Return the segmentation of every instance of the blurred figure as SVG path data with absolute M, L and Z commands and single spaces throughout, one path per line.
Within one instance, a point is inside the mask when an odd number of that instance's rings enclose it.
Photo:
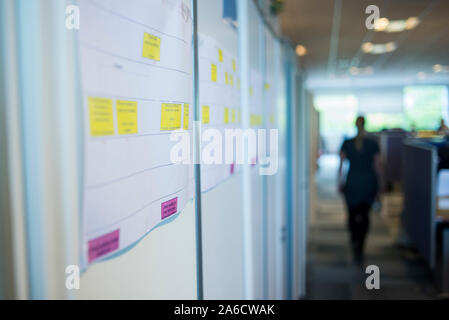
M 447 135 L 449 133 L 449 129 L 445 123 L 444 119 L 441 119 L 440 121 L 440 125 L 438 129 L 437 130 L 437 134 L 440 135 Z
M 365 241 L 369 226 L 369 212 L 378 194 L 381 183 L 381 159 L 379 146 L 377 142 L 366 137 L 365 126 L 365 117 L 359 116 L 356 121 L 357 133 L 356 137 L 344 141 L 340 151 L 340 162 L 338 174 L 339 191 L 344 195 L 346 202 L 348 213 L 348 224 L 352 249 L 355 261 L 359 263 L 363 262 L 363 254 Z M 345 160 L 349 160 L 349 169 L 345 183 L 342 174 L 342 168 Z
M 417 137 L 418 133 L 416 129 L 416 124 L 414 123 L 411 124 L 410 136 L 413 137 Z

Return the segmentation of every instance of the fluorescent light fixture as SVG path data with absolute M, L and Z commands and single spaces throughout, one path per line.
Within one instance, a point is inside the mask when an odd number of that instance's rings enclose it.
M 371 66 L 365 67 L 360 67 L 352 66 L 349 70 L 350 74 L 355 76 L 356 75 L 366 75 L 371 74 L 373 73 L 373 69 Z
M 361 48 L 364 53 L 377 54 L 381 54 L 390 52 L 394 51 L 398 48 L 397 47 L 396 43 L 391 41 L 384 44 L 374 44 L 370 42 L 365 42 L 367 43 L 362 44 Z
M 419 25 L 420 21 L 419 17 L 410 17 L 405 20 L 404 19 L 400 20 L 391 20 L 391 21 L 386 18 L 380 18 L 374 21 L 374 30 L 378 32 L 385 32 L 390 33 L 401 32 L 407 30 L 411 30 L 415 28 Z
M 433 71 L 436 73 L 449 73 L 449 66 L 446 65 L 436 64 L 433 67 Z
M 411 30 L 415 28 L 419 25 L 420 21 L 421 20 L 417 17 L 410 17 L 406 20 L 405 25 L 405 29 L 407 30 Z
M 296 48 L 296 54 L 299 56 L 305 56 L 307 54 L 307 50 L 305 46 L 301 45 L 297 45 Z
M 389 33 L 394 32 L 401 32 L 405 30 L 406 28 L 406 21 L 404 20 L 392 20 L 394 21 L 390 21 L 390 22 L 384 31 Z
M 389 20 L 387 18 L 383 17 L 383 18 L 376 19 L 374 22 L 374 30 L 380 32 L 380 31 L 384 31 L 388 26 L 389 24 Z
M 397 46 L 395 42 L 389 42 L 384 45 L 384 47 L 386 52 L 391 52 L 397 49 Z
M 366 53 L 370 53 L 373 49 L 373 44 L 371 42 L 367 42 L 363 44 L 362 45 L 362 51 Z
M 350 68 L 349 71 L 352 75 L 358 75 L 360 72 L 359 68 L 358 68 L 354 66 Z
M 421 80 L 425 80 L 426 78 L 426 74 L 423 72 L 418 72 L 417 75 L 418 79 Z

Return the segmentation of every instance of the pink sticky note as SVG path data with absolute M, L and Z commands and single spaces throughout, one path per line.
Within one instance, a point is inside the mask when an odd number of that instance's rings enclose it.
M 173 199 L 172 199 L 161 204 L 161 218 L 164 219 L 176 213 L 177 211 L 177 203 L 178 199 L 177 197 Z
M 257 157 L 256 157 L 252 159 L 251 162 L 251 166 L 254 167 L 257 163 Z
M 88 262 L 90 263 L 95 260 L 119 248 L 119 229 L 114 231 L 96 238 L 88 242 Z
M 234 173 L 235 167 L 234 163 L 230 165 L 230 174 L 232 175 Z

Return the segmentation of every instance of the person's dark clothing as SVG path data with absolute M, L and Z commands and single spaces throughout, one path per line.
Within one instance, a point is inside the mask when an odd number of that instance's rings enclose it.
M 369 211 L 377 195 L 379 186 L 378 187 L 377 175 L 374 166 L 374 157 L 380 151 L 377 142 L 368 138 L 363 138 L 363 145 L 361 150 L 357 150 L 355 143 L 355 138 L 344 141 L 341 150 L 345 155 L 349 163 L 349 169 L 343 190 L 348 210 L 348 225 L 351 236 L 351 241 L 356 259 L 361 258 L 366 237 L 369 227 Z
M 449 144 L 448 144 L 440 146 L 438 149 L 437 149 L 439 161 L 438 162 L 438 169 L 437 167 L 438 172 L 443 169 L 449 169 Z
M 348 226 L 350 233 L 350 237 L 353 253 L 356 259 L 362 259 L 363 250 L 367 233 L 369 228 L 369 213 L 371 206 L 370 204 L 359 204 L 359 205 L 348 207 Z
M 349 170 L 343 191 L 348 205 L 350 207 L 362 204 L 372 204 L 374 201 L 378 191 L 378 184 L 376 172 L 374 168 L 374 158 L 377 153 L 379 153 L 379 145 L 373 140 L 366 138 L 363 139 L 363 146 L 361 151 L 357 150 L 355 146 L 355 138 L 344 141 L 341 150 L 345 154 L 346 158 L 349 162 Z

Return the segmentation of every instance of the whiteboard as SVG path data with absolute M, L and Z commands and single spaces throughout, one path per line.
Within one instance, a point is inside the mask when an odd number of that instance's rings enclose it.
M 238 173 L 217 185 L 213 188 L 202 194 L 203 251 L 204 299 L 243 299 L 245 292 L 243 274 L 243 196 L 241 180 L 242 176 Z M 223 21 L 222 16 L 222 0 L 198 0 L 198 32 L 213 39 L 234 56 L 238 56 L 237 31 Z M 206 170 L 201 174 L 207 174 Z M 205 177 L 201 176 L 202 182 Z
M 286 263 L 285 222 L 285 186 L 286 182 L 285 177 L 285 129 L 284 120 L 286 116 L 285 111 L 285 96 L 284 75 L 282 71 L 282 66 L 280 46 L 279 41 L 275 39 L 269 30 L 265 28 L 265 45 L 266 49 L 265 60 L 265 99 L 266 107 L 265 114 L 267 120 L 266 127 L 269 129 L 274 128 L 278 129 L 278 170 L 276 174 L 271 176 L 266 176 L 267 182 L 267 198 L 266 202 L 267 208 L 267 242 L 268 246 L 267 251 L 267 291 L 267 295 L 268 299 L 286 299 L 286 277 L 285 273 Z
M 250 176 L 251 182 L 250 207 L 251 213 L 252 257 L 253 263 L 252 278 L 254 299 L 264 299 L 267 279 L 264 274 L 264 266 L 266 262 L 264 259 L 265 250 L 264 245 L 264 237 L 263 206 L 263 179 L 258 170 L 259 165 L 255 165 L 251 170 Z M 263 121 L 254 121 L 254 116 L 263 116 L 262 97 L 263 90 L 262 57 L 262 50 L 264 50 L 261 44 L 261 38 L 263 35 L 263 25 L 262 20 L 254 3 L 249 0 L 249 27 L 250 41 L 249 45 L 250 67 L 250 95 L 249 99 L 250 127 L 255 129 L 263 127 Z
M 196 265 L 195 218 L 194 201 L 192 201 L 184 209 L 181 215 L 171 223 L 154 230 L 150 235 L 146 237 L 128 252 L 116 258 L 92 266 L 81 276 L 80 290 L 75 291 L 74 299 L 197 299 L 197 291 Z
M 74 298 L 105 299 L 125 298 L 134 299 L 196 299 L 196 262 L 195 203 L 193 199 L 193 166 L 180 165 L 167 169 L 170 142 L 168 132 L 175 129 L 191 130 L 192 113 L 188 109 L 192 99 L 190 28 L 179 28 L 175 22 L 167 25 L 162 14 L 149 19 L 149 15 L 166 10 L 167 14 L 178 15 L 187 22 L 189 18 L 190 2 L 180 0 L 171 2 L 134 0 L 125 4 L 118 0 L 102 1 L 79 1 L 86 24 L 102 21 L 101 25 L 81 33 L 80 37 L 83 101 L 87 101 L 89 109 L 85 113 L 85 126 L 88 135 L 85 152 L 87 173 L 84 178 L 84 212 L 93 208 L 105 212 L 105 216 L 82 215 L 83 232 L 81 238 L 81 262 L 85 270 L 81 278 L 81 288 L 75 292 Z M 91 261 L 89 227 L 93 225 L 100 229 L 111 217 L 111 210 L 118 224 L 112 228 L 120 228 L 120 238 L 113 240 L 119 243 L 98 260 Z M 104 126 L 104 121 L 92 122 L 91 99 L 102 111 L 113 102 L 117 103 L 116 126 L 109 128 Z M 172 114 L 164 120 L 164 112 L 178 113 L 178 105 L 182 113 L 182 120 L 173 120 Z M 164 202 L 176 196 L 176 205 L 164 209 Z M 120 116 L 120 108 L 133 111 Z M 108 157 L 106 165 L 102 165 L 101 156 Z M 133 214 L 120 214 L 128 208 Z M 129 114 L 136 112 L 136 118 L 130 118 Z M 171 85 L 179 82 L 179 89 Z M 133 210 L 136 205 L 144 209 Z M 160 30 L 152 24 L 161 25 Z M 113 200 L 120 200 L 115 206 Z

